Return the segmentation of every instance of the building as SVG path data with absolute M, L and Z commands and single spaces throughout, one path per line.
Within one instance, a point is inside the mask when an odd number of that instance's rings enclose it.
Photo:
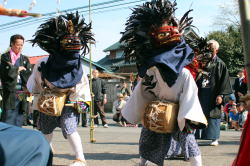
M 90 70 L 89 63 L 90 65 L 90 60 L 84 57 L 81 57 L 82 65 L 83 69 L 85 73 L 89 74 Z M 94 62 L 92 62 L 92 69 L 96 69 L 103 73 L 103 72 L 106 73 L 110 73 L 112 72 L 108 70 L 104 67 Z M 48 55 L 43 55 L 39 56 L 35 56 L 29 57 L 29 60 L 32 65 L 34 65 L 41 59 L 45 57 L 48 57 Z
M 106 79 L 107 89 L 107 94 L 108 102 L 105 106 L 105 111 L 107 112 L 111 112 L 112 110 L 112 104 L 115 99 L 116 99 L 116 96 L 118 89 L 120 81 L 125 79 L 125 77 L 120 76 L 116 74 L 115 74 L 106 68 L 99 64 L 95 62 L 92 62 L 92 70 L 96 69 L 100 71 L 100 73 L 99 77 Z M 81 56 L 82 66 L 82 67 L 84 71 L 88 76 L 90 72 L 90 61 L 88 58 L 82 57 Z M 41 59 L 48 56 L 49 55 L 43 55 L 41 56 L 37 56 L 29 57 L 29 60 L 32 65 L 35 65 Z

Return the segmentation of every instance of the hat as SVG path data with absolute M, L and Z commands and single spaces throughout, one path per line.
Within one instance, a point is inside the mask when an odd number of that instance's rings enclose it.
M 117 96 L 117 97 L 122 98 L 124 97 L 122 93 L 118 93 Z
M 229 96 L 229 100 L 231 100 L 235 101 L 235 97 L 233 96 Z

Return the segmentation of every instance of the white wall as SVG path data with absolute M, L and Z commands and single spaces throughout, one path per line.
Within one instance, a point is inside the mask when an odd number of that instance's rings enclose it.
M 117 50 L 116 53 L 116 58 L 121 58 L 124 52 L 123 50 Z
M 82 60 L 82 67 L 85 74 L 89 74 L 90 72 L 89 73 L 90 70 L 89 63 L 87 63 L 87 62 Z M 97 68 L 92 64 L 92 70 Z

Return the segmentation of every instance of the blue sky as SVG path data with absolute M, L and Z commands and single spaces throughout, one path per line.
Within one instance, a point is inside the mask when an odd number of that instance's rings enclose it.
M 95 46 L 92 46 L 92 58 L 95 62 L 102 58 L 106 55 L 103 50 L 119 40 L 121 36 L 120 32 L 124 30 L 124 25 L 131 12 L 129 8 L 131 4 L 127 7 L 123 6 L 122 9 L 113 8 L 107 12 L 92 14 L 93 33 L 95 34 L 96 44 Z M 190 8 L 195 9 L 191 14 L 194 18 L 193 26 L 194 24 L 199 30 L 198 35 L 204 36 L 210 32 L 210 31 L 217 30 L 219 27 L 214 26 L 215 17 L 220 14 L 219 11 L 219 6 L 229 0 L 177 0 L 178 7 L 176 15 L 178 19 Z M 88 0 L 60 0 L 60 5 L 58 5 L 56 0 L 36 0 L 36 6 L 30 11 L 40 13 L 56 12 L 58 7 L 61 10 L 73 8 L 88 5 Z M 36 32 L 38 26 L 44 22 L 39 22 L 31 25 L 20 27 L 5 31 L 0 31 L 0 53 L 4 52 L 8 48 L 9 44 L 9 39 L 11 35 L 16 34 L 22 34 L 26 40 L 32 39 L 32 35 Z M 6 7 L 9 8 L 14 8 L 28 10 L 30 4 L 33 0 L 8 0 Z M 32 47 L 30 43 L 26 42 L 22 53 L 28 56 L 33 56 L 42 55 L 47 53 L 43 51 L 38 47 Z M 0 25 L 6 23 L 13 21 L 18 21 L 24 18 L 1 16 L 0 19 Z M 110 1 L 111 0 L 91 0 L 92 4 Z M 131 2 L 137 0 L 124 0 L 124 2 Z M 88 15 L 84 14 L 84 16 L 88 21 Z M 136 3 L 132 5 L 138 5 L 142 3 Z M 1 4 L 4 0 L 0 0 Z M 88 58 L 88 54 L 86 57 Z

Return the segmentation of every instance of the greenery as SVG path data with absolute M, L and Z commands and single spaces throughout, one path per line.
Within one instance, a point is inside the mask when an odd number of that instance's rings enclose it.
M 241 31 L 239 26 L 237 26 L 229 25 L 225 30 L 219 31 L 214 31 L 209 33 L 207 37 L 209 39 L 213 39 L 219 42 L 220 46 L 219 52 L 218 55 L 226 64 L 229 70 L 230 77 L 231 76 L 236 76 L 239 70 L 243 68 L 244 66 L 243 44 L 242 42 L 241 35 Z

